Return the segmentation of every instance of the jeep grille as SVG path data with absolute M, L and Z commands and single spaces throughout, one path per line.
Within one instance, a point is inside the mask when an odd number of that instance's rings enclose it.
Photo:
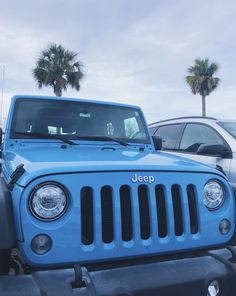
M 152 235 L 163 239 L 169 235 L 171 214 L 173 220 L 174 232 L 176 236 L 180 236 L 188 232 L 195 235 L 198 231 L 198 217 L 195 188 L 191 184 L 184 188 L 177 184 L 172 184 L 170 192 L 170 196 L 168 196 L 168 191 L 164 185 L 160 184 L 155 186 L 155 190 L 151 191 L 147 185 L 139 185 L 134 193 L 129 185 L 123 185 L 117 190 L 108 185 L 100 188 L 97 192 L 91 186 L 83 187 L 80 192 L 81 214 L 81 236 L 82 244 L 87 245 L 92 244 L 97 236 L 101 235 L 101 240 L 105 243 L 110 243 L 114 240 L 114 236 L 116 229 L 114 215 L 120 215 L 121 235 L 121 240 L 126 241 L 130 241 L 137 236 L 143 240 L 149 239 Z M 189 216 L 184 215 L 184 207 L 182 203 L 188 203 Z M 167 209 L 167 199 L 171 198 L 172 209 Z M 101 224 L 101 233 L 97 233 L 96 221 Z M 100 216 L 95 219 L 94 216 L 95 211 Z M 119 212 L 114 211 L 116 202 L 116 211 L 119 207 Z M 99 211 L 94 210 L 95 207 L 99 207 Z M 182 194 L 184 189 L 187 194 Z M 99 199 L 99 201 L 95 202 L 95 199 Z M 155 216 L 155 220 L 150 218 Z M 151 230 L 156 229 L 156 232 Z
M 27 263 L 42 266 L 50 264 L 91 263 L 105 261 L 120 260 L 145 256 L 152 256 L 187 251 L 226 244 L 233 237 L 234 227 L 232 227 L 229 233 L 222 235 L 219 230 L 219 226 L 223 218 L 229 220 L 233 226 L 234 216 L 234 201 L 231 195 L 231 190 L 224 179 L 217 175 L 205 173 L 150 171 L 138 172 L 129 171 L 84 172 L 71 174 L 59 174 L 52 177 L 54 181 L 62 184 L 68 189 L 70 201 L 67 212 L 59 219 L 49 223 L 35 220 L 28 212 L 27 203 L 31 187 L 38 184 L 38 179 L 23 194 L 21 205 L 21 215 L 24 238 L 22 245 Z M 207 209 L 203 202 L 203 194 L 205 183 L 214 178 L 225 184 L 226 199 L 224 203 L 220 209 L 214 212 Z M 51 237 L 53 243 L 52 250 L 44 256 L 39 256 L 29 251 L 32 239 L 40 233 L 45 233 Z

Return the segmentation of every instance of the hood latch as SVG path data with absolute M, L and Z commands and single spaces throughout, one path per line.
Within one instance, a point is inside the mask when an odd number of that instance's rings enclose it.
M 11 191 L 13 190 L 14 186 L 14 185 L 18 180 L 24 173 L 25 172 L 24 165 L 25 164 L 21 164 L 17 166 L 15 170 L 11 175 L 10 177 L 11 179 L 9 183 L 7 184 L 7 188 Z

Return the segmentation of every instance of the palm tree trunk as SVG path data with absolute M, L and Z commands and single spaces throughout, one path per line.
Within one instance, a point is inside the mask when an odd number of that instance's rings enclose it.
M 55 86 L 54 84 L 54 94 L 59 97 L 63 96 L 62 95 L 62 91 L 61 87 L 56 84 Z
M 205 118 L 206 114 L 206 106 L 205 95 L 202 95 L 202 116 L 204 116 Z

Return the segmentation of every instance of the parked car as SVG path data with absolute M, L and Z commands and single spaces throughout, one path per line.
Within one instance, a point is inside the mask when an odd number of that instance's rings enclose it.
M 156 135 L 162 137 L 163 142 L 162 149 L 172 154 L 186 157 L 206 164 L 218 169 L 227 176 L 235 191 L 236 191 L 236 120 L 221 120 L 211 117 L 203 117 L 194 116 L 190 117 L 183 117 L 166 120 L 161 121 L 149 124 L 149 127 L 152 135 Z
M 12 100 L 2 147 L 2 171 L 0 181 L 0 296 L 23 296 L 27 295 L 42 296 L 76 296 L 166 295 L 205 295 L 235 295 L 236 287 L 235 276 L 236 272 L 235 249 L 232 243 L 235 230 L 235 202 L 232 189 L 223 173 L 207 166 L 163 152 L 156 152 L 161 148 L 159 139 L 150 135 L 141 109 L 136 106 L 72 98 L 31 96 L 15 96 Z

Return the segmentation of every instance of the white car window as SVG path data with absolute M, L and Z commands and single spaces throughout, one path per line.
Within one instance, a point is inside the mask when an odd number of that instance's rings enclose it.
M 202 124 L 188 124 L 185 129 L 182 137 L 179 149 L 182 150 L 190 152 L 196 152 L 201 144 L 218 145 L 224 144 L 223 140 L 212 128 Z
M 176 144 L 182 127 L 182 124 L 170 124 L 172 125 L 168 125 L 160 126 L 155 134 L 156 136 L 160 136 L 162 138 L 163 146 L 162 146 L 164 150 L 171 150 L 175 149 Z

